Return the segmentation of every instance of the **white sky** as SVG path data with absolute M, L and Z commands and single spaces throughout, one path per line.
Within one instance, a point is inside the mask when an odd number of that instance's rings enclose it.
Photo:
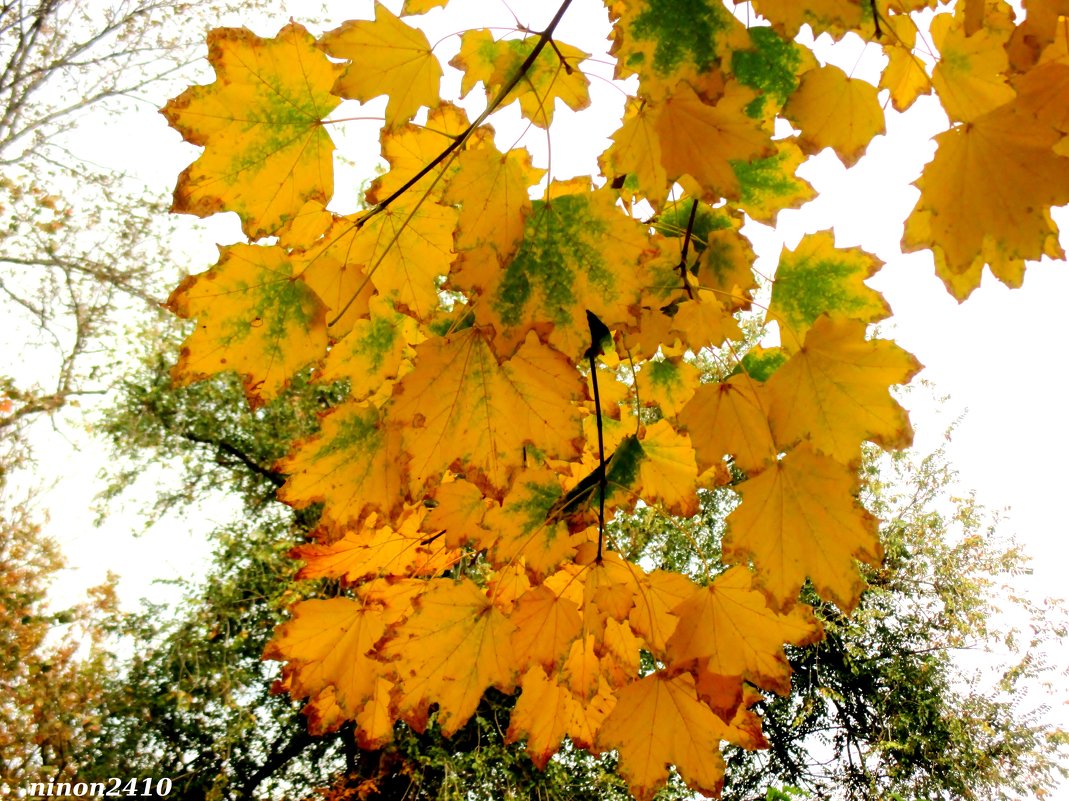
M 1039 594 L 1065 596 L 1069 535 L 1064 454 L 1069 453 L 1069 421 L 1066 416 L 1064 357 L 1055 356 L 1065 312 L 1058 309 L 1069 293 L 1069 271 L 1063 261 L 1030 265 L 1022 288 L 1010 291 L 986 274 L 982 287 L 964 304 L 957 305 L 934 276 L 930 254 L 900 254 L 902 224 L 918 197 L 911 185 L 935 148 L 928 139 L 947 124 L 933 102 L 923 99 L 906 115 L 891 113 L 888 136 L 875 139 L 865 158 L 847 171 L 829 151 L 813 159 L 803 171 L 821 195 L 803 210 L 781 213 L 777 231 L 752 227 L 761 273 L 772 274 L 781 244 L 793 247 L 804 233 L 834 228 L 838 246 L 862 246 L 888 263 L 871 284 L 889 299 L 895 318 L 881 329 L 927 365 L 919 377 L 935 384 L 935 392 L 915 391 L 904 396 L 917 432 L 917 446 L 923 454 L 942 444 L 945 427 L 967 409 L 948 450 L 963 490 L 972 489 L 987 508 L 1011 510 L 1004 526 L 1015 532 L 1036 560 L 1027 588 Z M 80 565 L 66 588 L 70 592 L 99 581 L 106 569 L 118 569 L 124 576 L 124 595 L 131 600 L 151 591 L 149 582 L 154 576 L 196 575 L 208 553 L 203 537 L 212 520 L 169 521 L 138 542 L 131 539 L 128 517 L 114 518 L 102 530 L 91 528 L 88 507 L 100 485 L 96 480 L 98 446 L 87 443 L 77 458 L 62 457 L 59 503 L 51 511 L 51 532 L 61 540 L 72 563 Z M 135 171 L 165 192 L 169 192 L 178 173 L 197 151 L 182 144 L 160 116 L 148 111 L 122 122 L 129 131 L 84 129 L 79 138 L 96 161 Z M 618 123 L 624 95 L 607 80 L 592 81 L 593 109 L 577 115 L 558 105 L 552 139 L 554 178 L 596 172 L 595 158 Z M 558 39 L 598 53 L 605 48 L 591 32 L 605 29 L 601 3 L 576 0 L 558 31 Z M 466 27 L 513 26 L 513 18 L 501 1 L 453 0 L 450 21 L 441 31 L 443 35 Z M 378 129 L 374 123 L 364 123 L 338 143 L 350 157 L 362 158 L 365 176 L 374 168 Z M 854 51 L 834 57 L 835 62 L 859 76 L 872 78 L 881 56 Z M 558 4 L 517 0 L 510 4 L 533 29 L 540 29 Z M 290 2 L 272 21 L 244 21 L 258 33 L 270 36 L 289 15 L 299 20 L 308 3 Z M 334 2 L 340 13 L 328 19 L 328 28 L 348 17 L 372 17 L 371 0 Z M 207 267 L 214 258 L 214 246 L 208 238 L 190 244 L 192 273 Z M 490 120 L 500 134 L 519 129 L 515 107 Z M 524 141 L 544 167 L 545 136 L 538 131 Z M 1069 729 L 1066 697 L 1053 699 L 1055 720 Z M 214 231 L 222 240 L 236 237 L 236 225 L 225 221 Z M 206 511 L 222 523 L 234 512 L 224 504 Z M 459 45 L 455 37 L 440 46 L 450 57 Z M 432 27 L 442 25 L 443 15 L 435 11 L 426 18 Z M 460 81 L 447 78 L 442 93 L 454 92 Z M 1069 226 L 1069 213 L 1056 211 L 1056 221 Z M 468 99 L 479 109 L 481 88 Z M 1069 666 L 1069 649 L 1055 656 Z M 942 394 L 950 396 L 944 404 L 933 399 Z M 384 100 L 367 106 L 381 111 Z M 386 2 L 396 11 L 401 2 Z

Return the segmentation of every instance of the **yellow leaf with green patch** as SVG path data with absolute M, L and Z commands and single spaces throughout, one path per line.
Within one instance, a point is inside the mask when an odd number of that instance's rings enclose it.
M 241 219 L 244 232 L 252 239 L 274 234 L 305 200 L 328 201 L 333 192 L 333 144 L 321 123 L 341 101 L 329 92 L 340 69 L 315 48 L 313 38 L 302 26 L 291 22 L 273 39 L 261 39 L 245 29 L 222 28 L 213 30 L 208 36 L 209 62 L 217 73 L 214 84 L 191 87 L 168 103 L 161 112 L 188 142 L 206 148 L 199 158 L 181 173 L 175 190 L 173 210 L 203 217 L 222 211 L 235 211 Z
M 623 78 L 637 74 L 640 79 L 640 94 L 660 100 L 681 79 L 696 77 L 718 67 L 735 42 L 746 39 L 745 27 L 724 5 L 716 0 L 637 0 L 633 2 L 609 2 L 611 16 L 615 18 L 612 36 L 613 44 L 611 52 L 617 58 L 616 77 Z
M 349 394 L 356 400 L 361 400 L 376 392 L 395 378 L 403 363 L 412 357 L 412 347 L 423 339 L 415 320 L 409 316 L 395 312 L 387 301 L 375 295 L 371 300 L 368 318 L 358 320 L 351 331 L 331 348 L 322 368 L 316 376 L 319 381 L 328 382 L 347 380 L 349 384 Z
M 179 317 L 196 321 L 196 327 L 183 343 L 179 359 L 172 371 L 172 379 L 181 386 L 232 369 L 241 376 L 247 400 L 255 406 L 276 396 L 298 370 L 322 358 L 328 345 L 324 303 L 295 272 L 289 256 L 279 247 L 239 244 L 220 249 L 220 259 L 211 270 L 185 278 L 167 300 L 166 307 Z
M 498 353 L 507 354 L 524 341 L 531 330 L 547 332 L 548 341 L 569 357 L 578 359 L 591 342 L 585 311 L 590 310 L 612 329 L 629 319 L 628 307 L 638 299 L 642 279 L 637 267 L 650 238 L 645 228 L 617 207 L 611 189 L 563 194 L 535 203 L 527 222 L 523 241 L 514 257 L 503 268 L 486 275 L 472 275 L 464 269 L 454 273 L 450 284 L 461 289 L 478 289 L 473 311 L 478 322 L 493 325 L 497 335 L 493 345 Z
M 699 371 L 693 364 L 677 359 L 662 359 L 647 362 L 637 374 L 636 381 L 638 396 L 646 406 L 655 405 L 659 407 L 665 417 L 674 417 L 694 393 L 699 383 Z
M 784 249 L 781 253 L 773 284 L 772 297 L 768 310 L 768 319 L 777 321 L 781 328 L 781 344 L 786 352 L 793 353 L 801 346 L 810 327 L 823 313 L 835 317 L 844 317 L 870 323 L 889 317 L 892 310 L 882 296 L 863 283 L 883 266 L 880 260 L 859 248 L 836 249 L 832 232 L 820 232 L 804 237 L 793 251 Z
M 949 118 L 953 121 L 971 121 L 1014 99 L 1016 93 L 1007 82 L 1005 74 L 1009 67 L 1008 58 L 1004 47 L 1006 36 L 981 30 L 967 37 L 962 22 L 946 13 L 932 19 L 930 34 L 941 55 L 932 73 L 931 81 Z
M 545 47 L 523 73 L 519 83 L 502 99 L 499 108 L 519 99 L 521 113 L 536 126 L 547 129 L 552 122 L 555 102 L 558 98 L 574 111 L 582 110 L 590 104 L 588 79 L 578 68 L 579 63 L 588 58 L 588 54 L 566 43 L 554 41 L 552 47 Z M 467 31 L 462 35 L 460 52 L 449 64 L 464 72 L 461 91 L 464 96 L 480 81 L 484 84 L 488 103 L 496 98 L 515 78 L 539 41 L 538 37 L 494 40 L 492 31 L 483 29 Z
M 670 181 L 688 174 L 700 186 L 702 199 L 714 201 L 720 198 L 738 198 L 741 188 L 733 166 L 735 162 L 747 162 L 772 155 L 774 151 L 768 132 L 757 122 L 746 116 L 743 108 L 757 96 L 752 90 L 730 81 L 722 96 L 713 104 L 706 103 L 689 83 L 681 82 L 659 108 L 656 129 L 660 140 L 663 165 Z
M 289 477 L 278 493 L 279 499 L 299 508 L 315 503 L 324 503 L 321 524 L 335 530 L 359 523 L 370 512 L 379 511 L 388 519 L 393 517 L 405 499 L 404 476 L 402 470 L 400 432 L 385 426 L 378 409 L 367 403 L 348 402 L 338 407 L 323 418 L 319 434 L 297 445 L 290 455 L 278 463 L 276 469 Z
M 780 139 L 773 143 L 777 151 L 775 155 L 747 162 L 739 161 L 731 164 L 740 187 L 738 198 L 730 203 L 757 221 L 772 224 L 781 210 L 796 208 L 816 196 L 813 187 L 795 173 L 806 157 L 792 139 Z
M 573 520 L 563 516 L 556 516 L 550 513 L 563 495 L 560 478 L 556 473 L 545 468 L 526 469 L 518 475 L 513 486 L 500 505 L 492 507 L 484 517 L 481 536 L 473 541 L 474 546 L 487 550 L 490 563 L 496 567 L 522 564 L 534 576 L 543 577 L 575 553 L 576 547 L 587 539 L 586 534 L 573 534 Z

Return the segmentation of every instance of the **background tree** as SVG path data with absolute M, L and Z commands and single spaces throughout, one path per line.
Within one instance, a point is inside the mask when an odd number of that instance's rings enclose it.
M 48 602 L 48 587 L 64 565 L 55 542 L 44 536 L 25 507 L 9 498 L 6 478 L 0 470 L 0 794 L 12 795 L 34 781 L 74 780 L 90 745 L 106 719 L 105 678 L 119 663 L 110 649 L 116 629 L 115 600 L 111 583 L 92 589 L 88 602 L 68 609 L 56 609 Z
M 298 381 L 279 399 L 252 413 L 242 402 L 240 382 L 225 377 L 179 389 L 171 388 L 166 359 L 154 354 L 107 424 L 118 459 L 134 474 L 157 462 L 183 466 L 180 479 L 160 494 L 160 504 L 184 504 L 223 484 L 242 496 L 245 517 L 213 533 L 215 567 L 205 582 L 188 582 L 186 600 L 169 615 L 151 612 L 144 617 L 137 660 L 112 688 L 109 719 L 94 762 L 101 776 L 117 771 L 173 774 L 184 797 L 261 797 L 280 784 L 310 792 L 334 771 L 341 777 L 327 792 L 333 797 L 442 799 L 465 798 L 626 799 L 613 763 L 568 749 L 542 774 L 519 746 L 503 744 L 513 699 L 496 693 L 484 701 L 472 721 L 450 739 L 433 727 L 421 736 L 398 724 L 396 744 L 383 753 L 356 750 L 351 728 L 311 738 L 297 704 L 268 690 L 278 672 L 259 656 L 294 593 L 316 592 L 317 581 L 289 586 L 295 567 L 285 554 L 309 536 L 317 511 L 294 512 L 274 501 L 281 477 L 274 469 L 290 438 L 309 435 L 320 413 L 343 398 L 343 388 Z M 760 705 L 770 746 L 766 752 L 732 751 L 724 797 L 736 801 L 762 798 L 770 787 L 795 786 L 819 798 L 993 798 L 1048 789 L 1059 775 L 1066 737 L 1043 723 L 1025 685 L 1055 676 L 1042 659 L 1043 645 L 1064 634 L 1065 610 L 1054 604 L 1042 608 L 1007 590 L 1026 569 L 1027 559 L 994 525 L 974 499 L 950 497 L 954 476 L 941 451 L 922 459 L 906 453 L 881 461 L 869 454 L 866 505 L 888 522 L 880 529 L 887 555 L 853 617 L 844 619 L 831 605 L 817 605 L 828 631 L 826 641 L 788 653 L 795 672 L 791 697 L 769 695 Z M 694 561 L 695 547 L 715 564 L 732 494 L 703 494 L 701 515 L 683 522 L 648 509 L 619 522 L 613 536 L 623 553 L 697 576 L 706 566 Z M 984 671 L 962 667 L 961 653 L 996 652 Z M 1001 597 L 1010 597 L 1011 623 L 998 623 Z M 672 782 L 661 798 L 688 797 L 682 784 Z M 119 471 L 115 487 L 129 486 L 126 473 Z

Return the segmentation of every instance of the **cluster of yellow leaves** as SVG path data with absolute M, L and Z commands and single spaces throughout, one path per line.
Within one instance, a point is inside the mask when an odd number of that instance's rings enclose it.
M 743 359 L 739 315 L 755 315 L 754 251 L 739 229 L 745 217 L 767 222 L 814 194 L 794 172 L 807 155 L 830 147 L 849 166 L 884 129 L 883 101 L 905 110 L 921 93 L 936 92 L 952 121 L 919 184 L 921 199 L 906 225 L 905 244 L 933 248 L 943 280 L 961 298 L 977 285 L 985 262 L 1008 283 L 1019 283 L 1024 261 L 1060 252 L 1049 208 L 1069 201 L 1069 68 L 1064 1 L 1033 0 L 1021 25 L 999 0 L 942 8 L 925 33 L 914 18 L 937 4 L 923 0 L 755 0 L 745 12 L 715 0 L 607 0 L 617 78 L 638 78 L 597 176 L 562 180 L 534 164 L 523 143 L 502 152 L 486 119 L 512 102 L 533 126 L 551 131 L 558 100 L 577 113 L 590 105 L 583 50 L 553 38 L 567 0 L 541 33 L 468 30 L 453 61 L 464 97 L 482 83 L 487 105 L 475 119 L 439 95 L 444 66 L 422 30 L 402 15 L 428 13 L 446 2 L 407 0 L 399 16 L 377 3 L 373 20 L 350 21 L 316 39 L 295 22 L 268 40 L 239 29 L 216 30 L 208 40 L 216 82 L 189 89 L 163 109 L 170 123 L 204 152 L 179 178 L 174 209 L 201 215 L 234 210 L 251 242 L 223 248 L 218 265 L 178 286 L 168 307 L 196 323 L 173 375 L 182 382 L 237 369 L 253 405 L 273 399 L 293 373 L 308 368 L 323 382 L 346 381 L 351 395 L 276 467 L 289 477 L 279 496 L 293 506 L 323 505 L 315 540 L 296 549 L 303 578 L 328 578 L 343 589 L 337 597 L 299 602 L 266 653 L 286 662 L 282 686 L 307 702 L 311 728 L 325 732 L 353 720 L 361 747 L 381 747 L 399 719 L 420 730 L 433 718 L 447 735 L 464 725 L 488 687 L 520 694 L 507 732 L 543 766 L 565 740 L 596 752 L 614 750 L 636 798 L 651 799 L 673 765 L 693 789 L 712 796 L 722 783 L 721 743 L 762 747 L 757 690 L 786 693 L 791 675 L 782 647 L 819 639 L 821 628 L 797 594 L 808 578 L 820 595 L 849 612 L 863 589 L 857 562 L 879 563 L 875 522 L 858 504 L 856 470 L 864 440 L 895 449 L 910 442 L 910 423 L 888 389 L 911 378 L 920 364 L 890 341 L 868 338 L 867 325 L 888 317 L 888 304 L 864 283 L 881 265 L 862 250 L 836 249 L 831 233 L 815 233 L 781 256 L 765 318 L 778 324 L 782 345 Z M 604 520 L 643 505 L 692 516 L 704 491 L 727 485 L 740 497 L 723 541 L 723 571 L 705 583 L 619 557 Z M 366 210 L 346 217 L 331 213 L 333 146 L 325 124 L 342 99 L 366 102 L 386 96 L 380 151 L 389 168 L 366 188 Z M 889 61 L 878 87 L 819 62 L 792 39 L 804 25 L 838 39 L 850 31 L 882 47 Z M 795 135 L 775 138 L 777 120 L 790 120 Z M 727 367 L 712 375 L 709 354 Z

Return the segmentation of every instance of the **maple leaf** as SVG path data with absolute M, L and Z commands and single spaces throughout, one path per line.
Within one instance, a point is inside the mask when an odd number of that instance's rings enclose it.
M 932 21 L 930 32 L 934 43 L 940 52 L 940 58 L 933 71 L 931 78 L 932 85 L 938 94 L 944 109 L 952 120 L 970 121 L 1012 100 L 1016 94 L 1004 75 L 1008 67 L 1008 57 L 1003 46 L 1006 37 L 980 30 L 967 37 L 964 22 L 942 14 Z
M 893 343 L 885 340 L 865 340 L 865 323 L 848 319 L 838 320 L 823 314 L 810 329 L 802 346 L 767 382 L 765 395 L 769 406 L 769 419 L 775 441 L 782 447 L 806 438 L 819 450 L 845 464 L 856 464 L 860 458 L 860 443 L 867 438 L 888 448 L 908 446 L 913 436 L 906 413 L 889 395 L 890 386 L 908 381 L 922 367 L 917 360 Z
M 323 356 L 327 343 L 325 309 L 321 300 L 294 271 L 292 262 L 280 247 L 237 244 L 220 250 L 220 259 L 210 271 L 187 277 L 171 294 L 165 306 L 179 317 L 196 320 L 198 326 L 184 342 L 179 360 L 172 371 L 172 380 L 181 385 L 232 369 L 241 375 L 247 399 L 255 405 L 276 396 L 294 373 Z
M 522 73 L 520 68 L 527 62 L 539 40 L 535 38 L 494 40 L 490 30 L 472 30 L 462 34 L 460 53 L 449 63 L 464 72 L 461 91 L 465 96 L 480 80 L 484 85 L 488 102 L 493 101 L 518 76 L 522 76 L 519 83 L 497 104 L 502 107 L 518 99 L 523 116 L 539 127 L 548 128 L 553 118 L 555 101 L 559 99 L 576 112 L 589 106 L 589 81 L 578 68 L 579 63 L 589 57 L 587 53 L 561 42 L 554 42 L 554 47 L 542 49 Z
M 271 234 L 305 201 L 312 198 L 326 203 L 333 191 L 333 145 L 321 122 L 341 101 L 329 93 L 339 69 L 314 48 L 314 39 L 300 24 L 290 23 L 274 39 L 261 39 L 245 29 L 220 28 L 209 33 L 209 63 L 216 69 L 216 83 L 192 87 L 167 103 L 161 112 L 189 143 L 205 147 L 204 153 L 179 176 L 172 210 L 206 216 L 223 211 L 236 211 L 241 218 L 243 229 L 252 239 Z
M 781 323 L 781 341 L 786 352 L 794 352 L 801 345 L 809 328 L 823 313 L 835 317 L 846 317 L 864 322 L 874 322 L 890 316 L 890 307 L 880 294 L 862 283 L 880 269 L 882 262 L 860 249 L 835 249 L 833 236 L 829 231 L 806 236 L 794 250 L 781 253 L 773 287 L 772 299 L 768 309 L 768 319 Z
M 1051 150 L 1063 137 L 1056 129 L 1037 120 L 1024 106 L 1015 102 L 1000 107 L 968 123 L 936 136 L 937 153 L 916 184 L 922 192 L 918 204 L 906 222 L 903 244 L 905 251 L 934 246 L 944 255 L 947 273 L 954 274 L 966 271 L 979 256 L 986 262 L 1041 258 L 1054 229 L 1048 215 L 1050 207 L 1069 203 L 1069 160 Z M 968 292 L 957 295 L 962 300 Z
M 348 402 L 324 417 L 320 434 L 300 444 L 275 467 L 289 478 L 279 492 L 279 498 L 299 508 L 320 502 L 325 504 L 323 516 L 327 523 L 338 527 L 358 522 L 371 511 L 378 511 L 392 518 L 404 499 L 404 476 L 394 469 L 401 459 L 400 432 L 385 425 L 380 409 L 368 402 Z
M 704 659 L 706 669 L 716 674 L 740 676 L 762 688 L 784 695 L 790 691 L 790 667 L 783 650 L 783 643 L 801 645 L 818 640 L 823 632 L 808 606 L 798 603 L 785 615 L 768 608 L 764 596 L 753 587 L 749 570 L 743 566 L 728 569 L 706 587 L 698 589 L 673 610 L 679 621 L 666 646 L 670 664 L 683 667 Z
M 578 408 L 571 404 L 586 392 L 565 358 L 532 335 L 509 361 L 499 365 L 480 328 L 474 327 L 455 334 L 430 340 L 417 346 L 414 370 L 399 381 L 388 415 L 392 425 L 402 426 L 402 441 L 411 458 L 412 478 L 418 486 L 434 481 L 445 469 L 460 465 L 477 475 L 491 493 L 502 493 L 511 483 L 513 474 L 522 467 L 525 445 L 532 445 L 553 458 L 577 454 L 581 435 Z
M 320 37 L 320 46 L 331 55 L 351 62 L 332 88 L 335 94 L 364 102 L 384 94 L 389 97 L 386 108 L 386 128 L 392 128 L 409 120 L 422 105 L 433 106 L 438 102 L 438 90 L 442 69 L 422 31 L 407 25 L 380 3 L 375 3 L 375 21 L 350 21 Z
M 387 629 L 381 606 L 347 598 L 328 599 L 301 601 L 293 607 L 290 620 L 280 626 L 264 654 L 266 659 L 287 660 L 286 678 L 289 691 L 296 698 L 312 696 L 312 711 L 317 717 L 320 730 L 329 730 L 375 706 L 379 680 L 387 667 L 373 657 L 373 649 Z M 382 741 L 382 735 L 374 725 L 360 727 L 368 741 Z
M 671 181 L 687 174 L 699 184 L 704 199 L 715 200 L 721 197 L 735 198 L 739 196 L 741 188 L 732 164 L 770 156 L 774 152 L 768 133 L 742 112 L 744 107 L 756 97 L 752 90 L 735 83 L 729 83 L 720 99 L 713 105 L 706 103 L 689 83 L 682 82 L 665 101 L 657 117 L 656 128 L 659 137 L 664 168 Z
M 830 146 L 846 166 L 851 166 L 861 157 L 873 137 L 885 131 L 884 115 L 877 96 L 877 88 L 864 80 L 849 77 L 835 65 L 825 65 L 803 74 L 798 90 L 791 96 L 783 110 L 784 116 L 802 131 L 797 143 L 805 153 L 814 154 Z
M 445 736 L 453 734 L 469 719 L 486 689 L 492 685 L 506 693 L 513 689 L 516 673 L 515 660 L 508 644 L 514 627 L 473 582 L 467 579 L 457 582 L 447 579 L 434 579 L 415 600 L 415 610 L 380 651 L 384 661 L 393 662 L 398 685 L 396 704 L 398 714 L 418 731 L 423 731 L 427 723 L 430 704 L 438 704 L 437 720 Z
M 616 207 L 611 191 L 580 192 L 581 182 L 553 188 L 548 199 L 535 203 L 526 225 L 523 242 L 512 260 L 502 269 L 495 258 L 492 269 L 484 273 L 466 266 L 451 277 L 450 286 L 476 294 L 475 319 L 495 327 L 495 350 L 506 354 L 524 341 L 531 330 L 548 330 L 548 341 L 566 355 L 578 357 L 590 343 L 585 311 L 590 310 L 611 328 L 628 319 L 628 306 L 637 299 L 640 288 L 637 266 L 649 240 L 641 226 Z
M 752 559 L 757 569 L 757 583 L 781 609 L 793 604 L 807 575 L 819 593 L 849 613 L 857 604 L 864 584 L 854 559 L 875 566 L 883 559 L 874 519 L 853 500 L 857 482 L 855 472 L 831 458 L 820 455 L 804 443 L 758 475 L 733 487 L 742 497 L 742 502 L 727 518 L 728 531 L 723 542 L 723 559 L 730 564 L 743 564 Z
M 627 778 L 632 792 L 639 801 L 650 801 L 667 780 L 669 764 L 675 765 L 688 786 L 709 797 L 719 796 L 723 781 L 724 765 L 719 746 L 727 729 L 724 722 L 698 698 L 693 678 L 685 673 L 670 678 L 662 673 L 654 673 L 626 687 L 617 694 L 616 705 L 598 732 L 598 746 L 606 749 L 615 748 L 619 753 L 621 773 Z
M 698 388 L 679 415 L 680 422 L 687 430 L 694 445 L 698 467 L 704 470 L 721 461 L 724 456 L 731 455 L 737 467 L 747 473 L 759 471 L 776 458 L 777 450 L 771 432 L 766 404 L 760 390 L 760 384 L 744 373 L 729 378 L 726 382 L 706 384 Z

